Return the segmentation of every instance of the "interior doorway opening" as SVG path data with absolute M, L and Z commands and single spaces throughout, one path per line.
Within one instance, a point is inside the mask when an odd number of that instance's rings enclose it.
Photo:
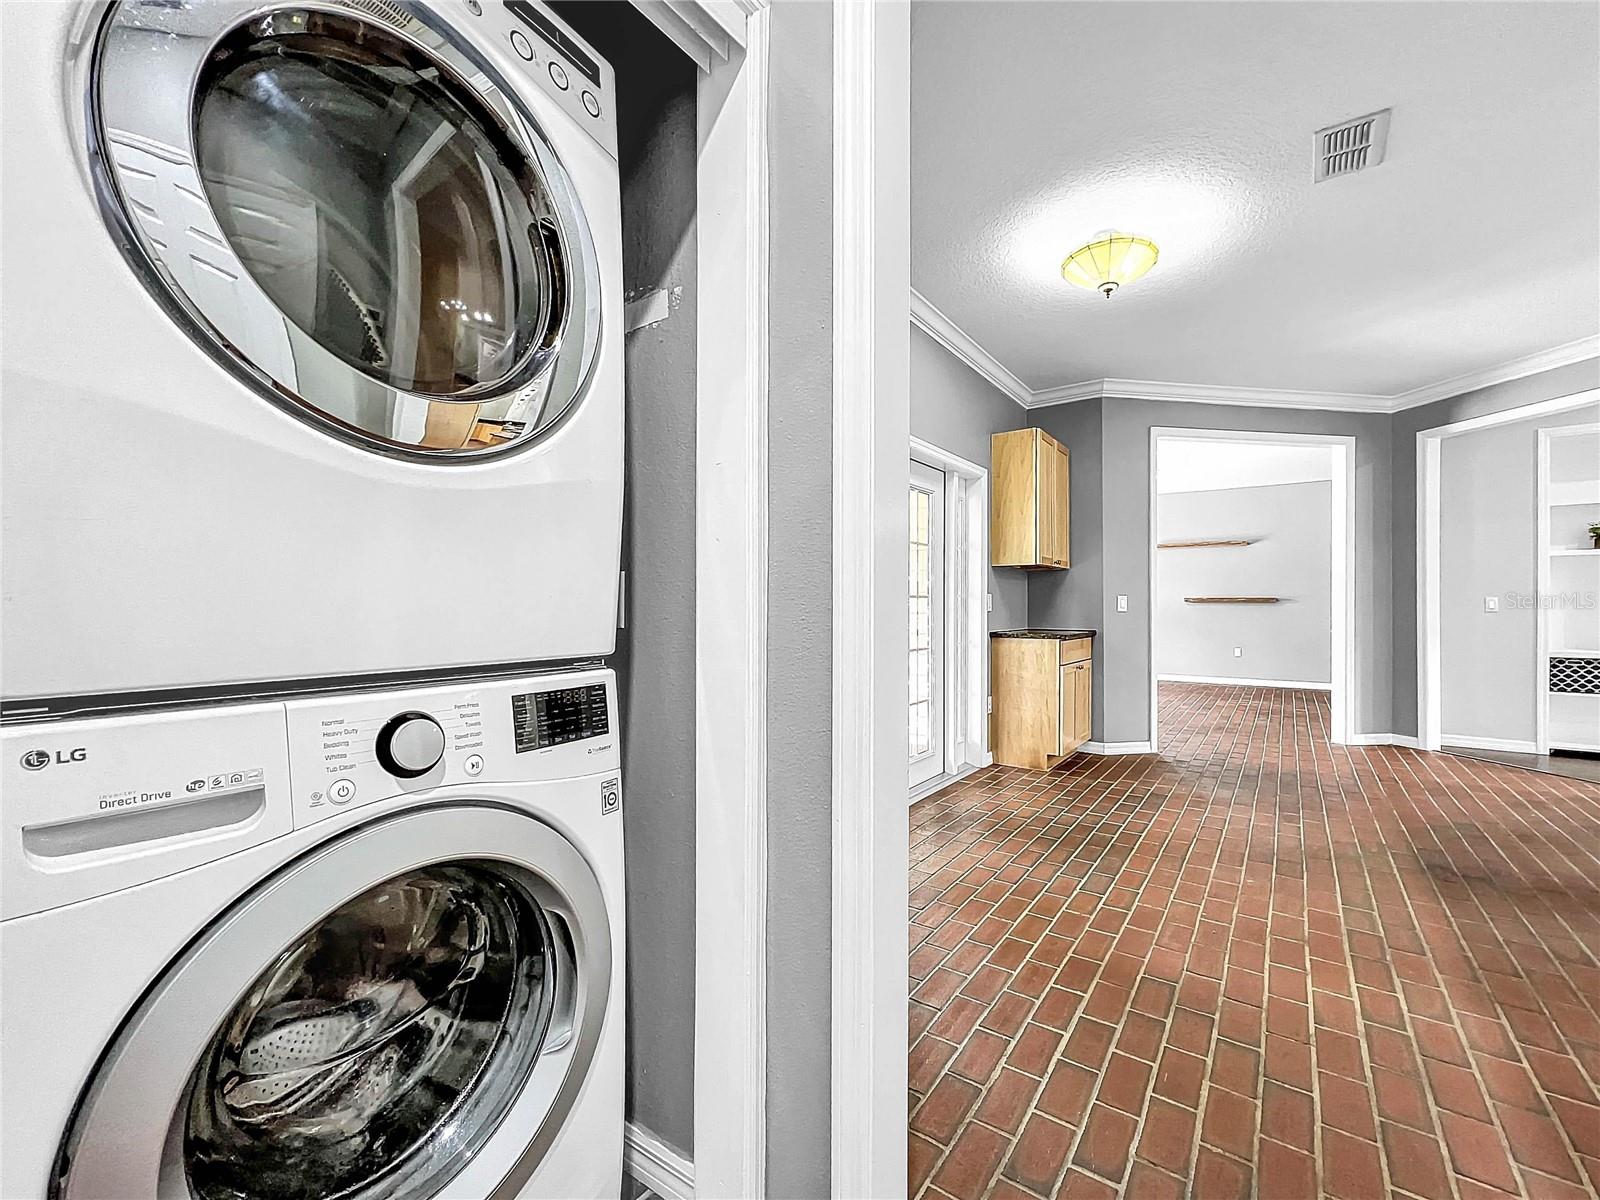
M 1329 740 L 1342 743 L 1350 738 L 1354 687 L 1354 438 L 1332 435 L 1152 428 L 1150 520 L 1150 723 L 1152 748 L 1160 748 L 1158 690 L 1161 681 L 1211 683 L 1329 691 Z

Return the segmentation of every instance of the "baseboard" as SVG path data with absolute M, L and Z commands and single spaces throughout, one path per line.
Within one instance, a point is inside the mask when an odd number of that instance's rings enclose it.
M 1253 678 L 1166 674 L 1156 676 L 1158 682 L 1177 682 L 1279 688 L 1285 689 L 1331 691 L 1331 684 L 1324 682 L 1318 682 Z
M 630 1122 L 625 1126 L 624 1167 L 630 1177 L 649 1188 L 664 1200 L 695 1200 L 693 1162 L 647 1129 Z
M 1447 749 L 1452 747 L 1526 754 L 1534 754 L 1538 753 L 1536 744 L 1530 740 L 1491 738 L 1446 734 L 1441 734 L 1440 741 L 1442 748 Z
M 1104 742 L 1088 741 L 1078 748 L 1083 752 L 1104 756 L 1143 754 L 1153 753 L 1150 741 L 1128 742 Z
M 956 772 L 943 774 L 932 779 L 909 790 L 908 802 L 913 804 L 926 797 L 967 777 L 984 766 L 992 764 L 992 755 L 985 755 L 986 762 L 981 764 L 971 763 L 963 763 Z
M 1361 733 L 1347 736 L 1344 744 L 1359 746 L 1384 746 L 1391 745 L 1405 748 L 1420 749 L 1420 741 L 1416 736 L 1393 733 Z

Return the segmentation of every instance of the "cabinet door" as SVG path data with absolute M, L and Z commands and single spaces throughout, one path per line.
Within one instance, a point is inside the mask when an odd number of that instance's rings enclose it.
M 1076 684 L 1076 665 L 1060 667 L 1059 678 L 1059 721 L 1056 732 L 1056 743 L 1053 753 L 1057 756 L 1069 755 L 1073 748 L 1072 738 L 1079 723 L 1076 707 L 1078 700 L 1078 690 Z
M 1038 529 L 1036 564 L 1043 566 L 1054 565 L 1056 546 L 1059 540 L 1059 509 L 1054 500 L 1057 490 L 1057 476 L 1059 460 L 1055 445 L 1047 436 L 1039 435 L 1036 439 L 1036 505 Z
M 1052 527 L 1053 539 L 1048 553 L 1056 566 L 1066 567 L 1070 565 L 1070 463 L 1067 448 L 1051 441 L 1049 445 L 1053 465 L 1051 491 L 1047 493 L 1053 513 Z
M 1080 746 L 1092 739 L 1092 662 L 1083 661 L 1074 665 L 1075 679 L 1075 697 L 1074 708 L 1075 726 L 1073 738 L 1074 744 Z
M 1038 454 L 1039 434 L 1035 429 L 1022 429 L 993 435 L 991 445 L 991 565 L 1033 567 L 1039 560 Z

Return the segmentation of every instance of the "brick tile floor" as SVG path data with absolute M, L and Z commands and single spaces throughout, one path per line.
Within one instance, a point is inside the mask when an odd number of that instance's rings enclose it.
M 1049 773 L 992 766 L 914 806 L 911 817 L 910 1192 L 930 1200 L 1061 1196 L 1273 1200 L 1305 1197 L 1596 1198 L 1600 1165 L 1600 786 L 1453 756 L 1329 745 L 1324 693 L 1169 683 L 1161 689 L 1162 756 L 1078 757 Z

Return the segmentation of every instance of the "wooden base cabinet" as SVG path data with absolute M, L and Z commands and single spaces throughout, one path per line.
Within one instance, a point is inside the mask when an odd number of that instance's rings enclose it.
M 992 751 L 996 763 L 1033 769 L 1050 769 L 1092 738 L 1092 640 L 1028 638 L 991 638 Z

